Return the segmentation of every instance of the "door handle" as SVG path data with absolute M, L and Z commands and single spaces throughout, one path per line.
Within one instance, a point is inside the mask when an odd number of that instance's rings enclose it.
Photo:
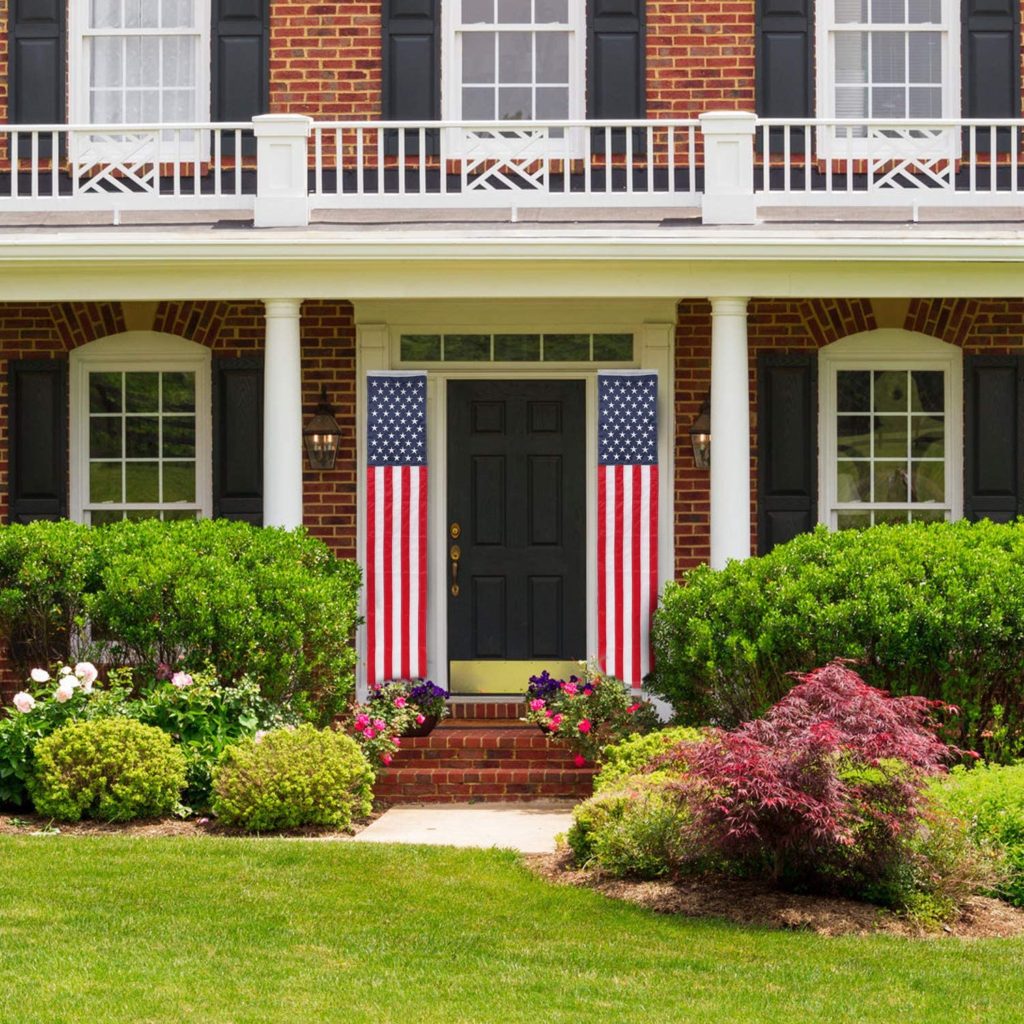
M 452 545 L 450 552 L 451 580 L 451 595 L 455 597 L 459 596 L 460 590 L 458 581 L 459 563 L 461 556 L 461 550 L 458 545 Z

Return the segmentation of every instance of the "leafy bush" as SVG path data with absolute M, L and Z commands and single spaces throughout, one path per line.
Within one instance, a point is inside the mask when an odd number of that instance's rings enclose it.
M 1024 906 L 1024 763 L 1012 766 L 978 764 L 972 768 L 956 767 L 947 777 L 937 780 L 932 787 L 933 796 L 941 806 L 964 821 L 973 840 L 983 846 L 991 845 L 1003 852 L 1008 875 L 997 890 L 999 895 L 1018 906 Z
M 337 559 L 324 544 L 300 531 L 287 532 L 223 520 L 165 522 L 147 520 L 90 528 L 66 522 L 0 526 L 0 633 L 9 641 L 20 666 L 69 663 L 88 657 L 95 662 L 137 667 L 139 679 L 148 679 L 159 665 L 207 665 L 224 683 L 251 677 L 269 701 L 303 703 L 324 717 L 341 708 L 352 688 L 355 657 L 350 638 L 357 619 L 359 571 L 354 562 Z
M 565 838 L 576 864 L 582 867 L 595 867 L 619 877 L 657 878 L 673 872 L 683 859 L 681 845 L 685 811 L 676 794 L 667 788 L 663 778 L 645 775 L 633 775 L 619 779 L 615 787 L 606 789 L 580 804 L 573 810 L 573 822 Z
M 355 818 L 367 815 L 372 808 L 373 771 L 353 739 L 339 732 L 317 730 L 308 724 L 298 728 L 272 731 L 226 748 L 214 772 L 212 809 L 221 821 L 253 831 L 275 830 L 313 824 L 347 828 Z
M 649 702 L 632 695 L 619 679 L 601 674 L 594 665 L 583 663 L 580 677 L 573 675 L 567 680 L 553 679 L 546 670 L 541 675 L 532 677 L 526 694 L 527 710 L 526 719 L 540 726 L 550 737 L 559 739 L 575 752 L 577 766 L 598 762 L 604 747 L 629 735 L 648 731 L 659 724 L 657 713 Z
M 1020 567 L 1024 562 L 1024 525 L 957 522 L 876 527 L 830 533 L 823 528 L 801 536 L 762 557 L 731 563 L 719 572 L 701 566 L 667 587 L 653 627 L 657 666 L 652 688 L 672 704 L 680 722 L 731 727 L 761 714 L 789 690 L 788 672 L 805 670 L 838 657 L 862 659 L 863 678 L 898 695 L 916 694 L 961 707 L 957 744 L 982 750 L 991 760 L 1018 757 L 1024 736 L 1024 588 L 1020 584 Z
M 181 751 L 173 746 L 169 736 L 160 730 L 129 719 L 110 718 L 70 723 L 35 744 L 35 770 L 28 787 L 37 813 L 62 820 L 77 821 L 83 816 L 108 821 L 124 821 L 142 817 L 161 817 L 175 809 L 185 782 L 185 759 Z
M 607 745 L 602 752 L 602 767 L 593 780 L 595 793 L 617 788 L 626 779 L 641 772 L 680 743 L 698 742 L 702 737 L 702 731 L 688 727 L 674 727 L 643 734 L 632 735 L 615 744 Z

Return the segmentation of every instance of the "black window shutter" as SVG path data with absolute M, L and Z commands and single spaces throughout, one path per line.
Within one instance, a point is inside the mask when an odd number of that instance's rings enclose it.
M 756 0 L 755 11 L 755 102 L 757 114 L 762 117 L 813 117 L 815 113 L 813 75 L 814 39 L 813 0 Z M 791 152 L 802 153 L 804 149 L 803 130 L 791 130 L 790 142 Z M 779 128 L 777 138 L 773 130 L 772 151 L 782 152 L 782 134 Z M 760 147 L 763 141 L 759 133 L 756 142 Z
M 763 554 L 803 532 L 813 529 L 817 521 L 817 353 L 782 354 L 762 352 L 758 367 L 758 553 Z
M 63 124 L 65 120 L 66 39 L 65 30 L 65 0 L 12 0 L 9 18 L 9 120 L 15 124 Z M 51 137 L 47 135 L 39 138 L 39 154 L 45 158 L 51 155 Z M 28 156 L 30 143 L 26 136 L 19 140 L 20 152 Z
M 1024 437 L 1022 433 L 1021 401 L 1024 360 L 1011 356 L 978 356 L 968 356 L 965 361 L 965 450 L 964 463 L 965 485 L 965 518 L 972 520 L 987 518 L 997 522 L 1011 521 L 1022 512 L 1022 478 L 1024 474 Z
M 592 0 L 588 5 L 587 44 L 587 117 L 595 119 L 644 118 L 646 109 L 645 68 L 645 0 Z
M 8 420 L 9 452 L 9 518 L 11 522 L 24 523 L 42 519 L 56 520 L 67 516 L 68 389 L 66 360 L 13 360 L 9 367 L 9 397 Z
M 971 118 L 1012 118 L 1020 115 L 1020 20 L 1019 5 L 1013 0 L 962 0 L 962 44 L 963 116 Z
M 213 0 L 211 31 L 211 120 L 215 122 L 249 121 L 252 117 L 269 112 L 269 0 Z M 234 134 L 229 132 L 222 141 L 222 153 L 234 156 Z M 248 132 L 243 138 L 243 154 L 255 154 L 255 140 Z
M 247 358 L 214 358 L 213 364 L 213 516 L 245 521 L 262 526 L 263 513 L 263 359 Z
M 382 66 L 383 115 L 386 120 L 428 121 L 440 119 L 440 0 L 382 0 Z

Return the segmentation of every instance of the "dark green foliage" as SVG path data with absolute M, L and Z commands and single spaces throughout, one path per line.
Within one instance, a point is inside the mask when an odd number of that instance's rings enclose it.
M 1024 762 L 1011 766 L 988 765 L 982 764 L 969 768 L 959 767 L 933 785 L 933 796 L 940 805 L 966 823 L 970 836 L 980 845 L 991 845 L 1001 852 L 1005 859 L 1006 877 L 997 890 L 999 895 L 1018 906 L 1024 906 Z
M 140 679 L 150 678 L 159 664 L 209 667 L 223 683 L 250 676 L 268 700 L 304 703 L 325 717 L 339 709 L 351 691 L 354 656 L 351 639 L 356 620 L 360 574 L 355 562 L 337 559 L 324 544 L 300 531 L 265 530 L 226 520 L 163 522 L 149 520 L 92 528 L 66 522 L 0 527 L 0 632 L 10 640 L 19 667 L 72 663 L 87 657 L 99 664 L 128 664 L 140 669 Z
M 655 622 L 656 672 L 653 689 L 672 703 L 681 722 L 731 727 L 762 713 L 791 688 L 790 672 L 804 671 L 838 657 L 860 659 L 858 670 L 868 682 L 898 695 L 917 694 L 958 706 L 962 712 L 954 740 L 1000 761 L 1018 753 L 1024 712 L 1024 524 L 961 523 L 880 526 L 867 530 L 830 533 L 822 527 L 760 557 L 733 563 L 719 572 L 701 566 L 667 588 Z
M 172 745 L 170 737 L 159 729 L 125 718 L 108 718 L 76 722 L 63 727 L 35 744 L 35 766 L 29 789 L 36 811 L 40 814 L 67 821 L 77 821 L 84 817 L 113 821 L 166 816 L 175 809 L 185 784 L 185 758 L 180 749 Z
M 347 829 L 354 819 L 370 814 L 374 772 L 354 741 L 343 733 L 304 727 L 276 730 L 226 748 L 213 774 L 213 811 L 224 824 L 238 826 L 251 831 L 266 831 L 318 824 Z

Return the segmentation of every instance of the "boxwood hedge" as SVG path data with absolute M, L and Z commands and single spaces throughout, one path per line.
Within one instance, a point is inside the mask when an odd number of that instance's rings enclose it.
M 822 527 L 778 547 L 765 556 L 732 563 L 719 572 L 702 565 L 667 587 L 654 622 L 656 666 L 652 689 L 673 704 L 681 723 L 733 725 L 761 714 L 794 685 L 787 673 L 804 671 L 838 657 L 856 659 L 864 679 L 897 695 L 918 694 L 960 706 L 959 741 L 1003 761 L 1021 755 L 1024 720 L 1024 521 L 1010 524 L 960 522 L 879 526 L 866 530 L 831 533 Z

